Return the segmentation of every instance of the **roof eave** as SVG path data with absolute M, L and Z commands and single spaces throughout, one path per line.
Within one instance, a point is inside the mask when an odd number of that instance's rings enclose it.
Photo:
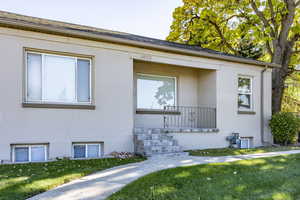
M 126 39 L 113 37 L 112 36 L 102 35 L 87 32 L 83 32 L 79 30 L 69 30 L 62 27 L 49 26 L 41 24 L 35 24 L 28 22 L 16 21 L 10 20 L 0 19 L 0 27 L 4 27 L 24 30 L 58 35 L 70 37 L 74 37 L 84 39 L 96 41 L 107 42 L 112 43 L 132 46 L 146 49 L 155 50 L 173 53 L 179 53 L 185 55 L 196 56 L 201 57 L 212 58 L 226 61 L 242 63 L 274 68 L 281 67 L 280 65 L 273 63 L 269 63 L 253 60 L 235 57 L 228 56 L 199 51 L 194 51 L 186 49 L 179 48 L 160 45 Z

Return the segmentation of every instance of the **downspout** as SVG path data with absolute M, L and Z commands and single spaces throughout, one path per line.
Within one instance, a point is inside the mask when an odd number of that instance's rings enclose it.
M 261 142 L 263 146 L 265 144 L 264 137 L 264 72 L 268 69 L 268 65 L 266 65 L 264 69 L 261 72 L 261 96 L 260 94 L 261 98 L 261 113 L 260 111 L 261 115 L 261 121 L 260 119 L 261 125 Z

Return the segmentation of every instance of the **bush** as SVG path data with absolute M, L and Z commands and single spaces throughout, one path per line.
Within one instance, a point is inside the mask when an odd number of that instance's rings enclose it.
M 300 126 L 300 121 L 298 117 L 291 113 L 285 112 L 278 112 L 272 116 L 272 118 L 270 121 L 270 127 L 276 143 L 278 143 L 286 145 L 289 143 L 291 143 L 295 142 L 296 136 L 299 130 Z

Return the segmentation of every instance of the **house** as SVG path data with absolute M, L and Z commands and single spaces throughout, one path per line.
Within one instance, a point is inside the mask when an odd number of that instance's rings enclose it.
M 119 152 L 148 151 L 152 153 L 171 152 L 179 152 L 183 149 L 224 148 L 229 145 L 226 137 L 236 132 L 253 146 L 260 146 L 273 141 L 267 124 L 271 114 L 271 71 L 277 65 L 248 59 L 194 46 L 180 44 L 118 32 L 31 17 L 0 11 L 0 90 L 1 94 L 0 115 L 0 160 L 7 162 L 30 162 L 51 160 L 57 157 L 88 158 L 101 157 L 115 151 Z

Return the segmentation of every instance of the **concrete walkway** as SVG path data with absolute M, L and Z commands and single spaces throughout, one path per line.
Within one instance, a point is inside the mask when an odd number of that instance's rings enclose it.
M 292 151 L 276 152 L 235 156 L 213 157 L 178 156 L 176 157 L 155 157 L 139 163 L 135 163 L 116 167 L 99 172 L 73 181 L 33 197 L 28 200 L 103 200 L 129 183 L 143 176 L 153 172 L 169 168 L 172 168 L 182 166 L 187 166 L 210 163 L 229 162 L 237 161 L 241 160 L 277 156 L 281 155 L 296 154 L 300 153 L 300 150 L 296 150 Z

